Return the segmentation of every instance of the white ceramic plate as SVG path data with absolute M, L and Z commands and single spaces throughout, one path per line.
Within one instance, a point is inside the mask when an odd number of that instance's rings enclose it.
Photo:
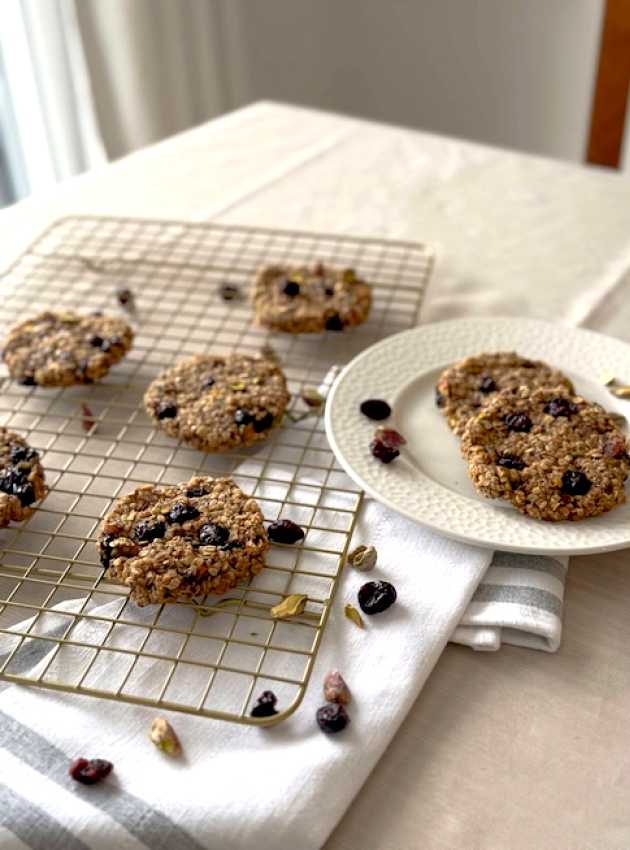
M 606 514 L 579 522 L 548 523 L 523 516 L 509 504 L 482 499 L 474 490 L 459 452 L 459 443 L 435 405 L 435 383 L 440 372 L 450 364 L 465 357 L 487 351 L 515 350 L 521 355 L 546 361 L 572 378 L 578 393 L 630 419 L 630 402 L 615 398 L 601 383 L 601 373 L 610 373 L 626 384 L 630 384 L 630 346 L 612 338 L 589 331 L 539 321 L 507 318 L 475 318 L 435 323 L 392 336 L 361 353 L 340 374 L 331 390 L 326 408 L 326 430 L 332 448 L 345 470 L 366 492 L 389 507 L 445 535 L 485 547 L 525 553 L 554 554 L 588 554 L 630 547 L 630 502 Z M 394 462 L 386 466 L 372 457 L 367 447 L 377 425 L 360 414 L 358 405 L 367 398 L 385 398 L 394 410 L 388 422 L 405 436 L 408 442 Z

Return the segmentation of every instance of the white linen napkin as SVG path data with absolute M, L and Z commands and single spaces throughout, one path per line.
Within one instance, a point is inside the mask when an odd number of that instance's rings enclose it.
M 562 626 L 562 615 L 568 558 L 562 557 L 556 558 L 500 552 L 496 552 L 488 569 L 450 640 L 478 650 L 498 650 L 504 643 L 551 652 L 556 652 L 560 645 Z
M 368 499 L 358 522 L 356 541 L 370 540 L 378 549 L 380 560 L 368 577 L 389 579 L 398 590 L 398 601 L 385 613 L 366 619 L 363 631 L 343 616 L 344 603 L 356 600 L 356 591 L 367 577 L 349 567 L 345 570 L 307 693 L 296 713 L 277 727 L 263 730 L 173 713 L 170 718 L 182 741 L 186 757 L 180 761 L 167 760 L 146 740 L 154 709 L 9 685 L 0 695 L 0 822 L 16 840 L 1 847 L 39 846 L 46 835 L 63 835 L 68 850 L 152 847 L 158 850 L 220 847 L 224 850 L 315 850 L 322 845 L 373 768 L 415 700 L 490 563 L 491 552 L 441 538 Z M 315 711 L 324 702 L 321 690 L 322 678 L 332 667 L 341 670 L 352 690 L 351 723 L 341 735 L 327 737 L 316 726 Z M 111 778 L 101 785 L 88 788 L 76 784 L 66 775 L 70 759 L 79 756 L 108 758 L 116 766 Z M 44 668 L 37 644 L 21 648 L 13 663 Z M 99 626 L 83 620 L 72 635 L 77 640 Z M 150 691 L 153 673 L 147 666 L 143 685 Z M 10 639 L 1 635 L 0 655 L 10 647 Z M 76 670 L 80 660 L 75 652 L 71 665 Z

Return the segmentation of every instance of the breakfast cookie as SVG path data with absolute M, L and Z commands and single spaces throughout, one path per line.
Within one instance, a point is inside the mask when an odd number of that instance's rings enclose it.
M 263 568 L 268 541 L 260 508 L 254 499 L 245 495 L 229 478 L 199 477 L 180 484 L 168 486 L 144 485 L 118 500 L 104 519 L 97 542 L 101 562 L 107 569 L 106 577 L 130 587 L 130 596 L 139 606 L 225 593 L 238 583 L 255 575 Z
M 541 361 L 534 361 L 520 356 L 513 352 L 500 352 L 498 353 L 485 353 L 465 359 L 449 367 L 441 374 L 436 386 L 436 403 L 447 418 L 449 426 L 457 435 L 461 436 L 468 420 L 494 399 L 499 391 L 522 386 L 534 388 L 549 386 L 563 386 L 569 391 L 573 390 L 571 382 L 560 372 L 553 369 Z
M 232 354 L 227 356 L 207 355 L 193 355 L 165 371 L 151 383 L 144 396 L 145 409 L 166 433 L 203 451 L 214 452 L 237 447 L 245 447 L 265 439 L 273 428 L 280 423 L 290 397 L 283 372 L 273 360 L 260 356 Z
M 24 385 L 61 386 L 91 383 L 103 377 L 113 365 L 123 358 L 132 345 L 133 331 L 125 321 L 119 318 L 100 314 L 82 315 L 72 312 L 58 312 L 48 311 L 13 326 L 4 341 L 3 358 L 12 377 Z
M 44 481 L 44 471 L 40 463 L 38 453 L 20 436 L 0 426 L 0 527 L 5 527 L 12 521 L 20 522 L 28 518 L 33 512 L 31 505 L 45 497 L 47 490 Z
M 257 324 L 274 330 L 296 334 L 320 332 L 324 330 L 339 331 L 361 324 L 366 320 L 371 306 L 371 290 L 369 285 L 358 277 L 352 268 L 336 268 L 319 263 L 311 267 L 303 266 L 292 267 L 277 265 L 265 267 L 261 270 L 255 283 L 252 296 Z
M 563 386 L 554 388 L 534 389 L 524 387 L 503 391 L 467 424 L 462 440 L 462 451 L 467 459 L 471 478 L 478 491 L 486 497 L 507 499 L 520 511 L 532 517 L 551 521 L 578 520 L 604 513 L 625 501 L 624 483 L 630 469 L 627 441 L 602 407 L 571 394 Z

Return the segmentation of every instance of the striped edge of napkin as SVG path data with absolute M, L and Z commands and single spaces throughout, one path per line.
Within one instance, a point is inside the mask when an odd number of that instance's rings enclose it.
M 568 559 L 526 554 L 496 552 L 488 569 L 450 640 L 483 651 L 498 650 L 503 643 L 551 652 L 557 651 L 561 642 L 563 606 Z

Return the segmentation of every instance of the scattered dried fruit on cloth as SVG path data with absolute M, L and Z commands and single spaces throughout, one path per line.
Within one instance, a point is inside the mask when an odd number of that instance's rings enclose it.
M 222 299 L 226 301 L 230 301 L 234 300 L 240 296 L 240 291 L 239 287 L 233 284 L 228 283 L 224 283 L 219 286 L 219 293 Z
M 316 713 L 316 718 L 319 728 L 324 732 L 328 734 L 334 734 L 344 730 L 350 721 L 350 719 L 343 705 L 336 703 L 332 703 L 323 706 L 318 709 Z
M 300 393 L 300 397 L 309 407 L 316 408 L 321 406 L 325 400 L 323 396 L 315 388 L 309 387 L 304 387 Z
M 344 608 L 345 616 L 362 629 L 364 628 L 364 624 L 363 620 L 361 616 L 355 607 L 351 604 L 347 603 Z
M 332 703 L 348 704 L 351 700 L 350 692 L 346 682 L 339 671 L 333 670 L 328 673 L 324 680 L 323 688 L 324 696 L 327 702 Z
M 251 711 L 251 717 L 267 717 L 275 715 L 279 712 L 275 708 L 277 702 L 277 698 L 273 692 L 268 690 L 261 693 Z
M 76 781 L 85 785 L 92 785 L 98 783 L 106 778 L 111 772 L 114 766 L 111 762 L 101 759 L 93 759 L 77 758 L 71 764 L 69 770 L 69 775 Z
M 271 616 L 275 619 L 283 619 L 303 613 L 308 596 L 300 594 L 291 594 L 270 609 Z
M 358 598 L 359 604 L 363 612 L 369 615 L 377 614 L 386 610 L 396 601 L 397 593 L 394 587 L 391 583 L 384 581 L 375 581 L 373 582 L 368 582 L 361 587 L 358 592 Z
M 116 293 L 117 299 L 120 305 L 130 308 L 134 307 L 134 296 L 132 291 L 127 288 L 122 289 L 118 289 Z
M 377 561 L 377 551 L 373 545 L 360 545 L 352 551 L 348 557 L 348 562 L 356 569 L 360 571 L 365 572 L 372 570 L 375 566 Z
M 96 423 L 94 415 L 89 407 L 86 403 L 81 403 L 82 419 L 82 426 L 85 431 L 89 433 L 94 427 Z
M 273 522 L 268 526 L 268 536 L 270 540 L 276 543 L 293 544 L 304 538 L 305 534 L 304 530 L 291 520 L 286 519 Z
M 360 412 L 369 419 L 380 421 L 388 418 L 391 414 L 391 408 L 387 402 L 381 399 L 370 399 L 363 401 L 360 405 Z
M 164 717 L 156 717 L 152 723 L 150 733 L 150 740 L 163 752 L 171 756 L 175 756 L 181 753 L 181 745 L 177 736 L 172 727 Z

